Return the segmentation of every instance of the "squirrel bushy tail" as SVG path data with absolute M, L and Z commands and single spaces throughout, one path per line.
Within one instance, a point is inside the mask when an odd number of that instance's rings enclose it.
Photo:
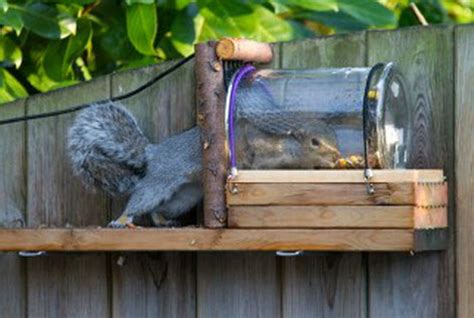
M 116 103 L 110 102 L 105 104 L 94 104 L 79 113 L 69 131 L 68 136 L 68 150 L 74 173 L 79 176 L 86 185 L 102 189 L 113 195 L 129 193 L 133 190 L 138 180 L 145 175 L 147 163 L 145 149 L 149 143 L 148 139 L 142 133 L 135 119 L 128 110 Z

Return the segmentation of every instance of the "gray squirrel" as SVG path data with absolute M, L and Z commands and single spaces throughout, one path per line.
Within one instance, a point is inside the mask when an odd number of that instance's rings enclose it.
M 133 217 L 146 214 L 155 214 L 154 221 L 158 225 L 172 225 L 174 219 L 191 210 L 202 199 L 201 168 L 200 130 L 196 127 L 171 137 L 158 144 L 151 144 L 143 134 L 131 113 L 118 103 L 109 102 L 104 104 L 94 104 L 82 111 L 76 118 L 68 133 L 68 151 L 73 170 L 87 186 L 102 189 L 114 196 L 129 195 L 129 200 L 121 217 L 109 224 L 112 228 L 133 227 Z
M 168 226 L 175 224 L 173 220 L 192 209 L 203 197 L 201 181 L 202 159 L 199 127 L 195 127 L 184 132 L 170 137 L 158 144 L 151 144 L 143 134 L 131 113 L 118 103 L 109 102 L 101 104 L 94 104 L 79 113 L 68 132 L 68 151 L 74 173 L 88 186 L 102 189 L 114 196 L 129 195 L 128 204 L 120 217 L 108 225 L 112 227 L 133 227 L 133 217 L 150 213 L 156 225 Z M 272 134 L 257 127 L 257 124 L 246 123 L 245 133 L 238 135 L 237 155 L 242 167 L 255 169 L 302 168 L 307 169 L 329 167 L 333 166 L 334 160 L 340 155 L 337 149 L 337 141 L 334 135 L 322 121 L 315 121 L 311 124 L 303 123 L 291 134 L 286 133 L 286 126 L 277 123 L 272 126 Z
M 240 120 L 237 125 L 237 141 L 236 146 L 237 160 L 241 168 L 246 169 L 315 169 L 334 168 L 336 162 L 341 156 L 337 144 L 337 139 L 334 133 L 327 124 L 320 120 L 312 119 L 311 123 L 301 120 L 297 128 L 290 132 L 286 131 L 274 131 L 270 132 L 258 128 L 248 120 Z

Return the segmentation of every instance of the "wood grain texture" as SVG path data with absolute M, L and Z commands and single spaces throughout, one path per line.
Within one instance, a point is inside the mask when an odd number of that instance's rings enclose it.
M 424 241 L 430 240 L 430 250 L 446 249 L 446 243 L 436 244 L 437 233 L 444 229 L 415 230 L 411 229 L 213 229 L 186 227 L 171 229 L 134 229 L 130 230 L 102 229 L 93 228 L 89 229 L 4 229 L 0 230 L 0 251 L 30 251 L 30 250 L 83 252 L 102 251 L 269 251 L 287 250 L 334 251 L 397 251 L 426 250 L 422 241 L 417 247 L 414 234 L 424 232 Z
M 276 258 L 266 254 L 258 253 L 252 255 L 248 253 L 235 252 L 231 254 L 225 253 L 215 253 L 211 254 L 203 253 L 198 254 L 197 272 L 198 278 L 198 301 L 197 305 L 199 317 L 222 317 L 229 316 L 244 317 L 278 317 L 280 313 L 279 309 L 280 297 L 275 297 L 279 283 L 279 276 L 266 274 L 278 272 L 279 265 Z M 272 44 L 274 58 L 270 64 L 257 66 L 262 68 L 269 67 L 279 68 L 280 44 Z M 225 297 L 224 306 L 222 302 L 222 297 Z M 254 282 L 264 283 L 260 285 L 254 284 Z M 256 300 L 263 302 L 256 304 Z M 268 307 L 268 312 L 264 309 Z M 216 315 L 207 315 L 212 313 Z M 222 282 L 219 277 L 223 278 Z
M 449 227 L 448 226 L 448 210 L 447 205 L 443 207 L 436 207 L 432 208 L 416 207 L 414 211 L 414 228 L 419 229 L 445 228 Z
M 395 61 L 406 78 L 409 90 L 412 94 L 412 119 L 416 135 L 412 140 L 410 164 L 411 168 L 443 168 L 449 181 L 453 182 L 453 99 L 453 40 L 451 27 L 416 27 L 391 31 L 368 32 L 368 64 L 372 65 L 378 62 Z M 449 247 L 446 252 L 420 254 L 413 257 L 394 254 L 369 255 L 369 263 L 370 286 L 369 313 L 371 317 L 455 317 L 454 280 L 454 251 Z M 452 243 L 453 220 L 452 189 L 451 186 L 449 215 L 450 239 Z
M 230 228 L 432 228 L 447 227 L 447 208 L 435 208 L 429 209 L 410 206 L 231 206 L 228 212 L 228 223 Z
M 231 183 L 360 183 L 364 181 L 364 170 L 239 170 L 238 174 L 235 178 L 231 180 Z M 382 183 L 429 182 L 435 182 L 437 183 L 445 181 L 442 169 L 435 170 L 431 169 L 421 170 L 402 170 L 373 170 L 373 176 L 370 183 Z
M 18 123 L 9 125 L 0 126 L 1 143 L 0 150 L 0 228 L 17 228 L 25 225 L 26 200 L 26 150 L 25 135 L 26 127 L 24 123 Z M 0 253 L 0 286 L 8 286 L 8 288 L 2 288 L 0 295 L 0 312 L 2 316 L 9 317 L 22 317 L 25 315 L 26 301 L 26 291 L 25 262 L 15 253 Z M 0 106 L 0 119 L 4 119 L 22 116 L 25 114 L 25 100 L 20 100 L 12 103 L 6 104 Z
M 421 185 L 410 183 L 382 183 L 374 184 L 375 194 L 367 194 L 366 185 L 362 183 L 354 184 L 326 184 L 318 183 L 314 184 L 306 183 L 278 183 L 272 184 L 270 183 L 258 184 L 243 183 L 234 185 L 238 191 L 234 193 L 227 190 L 227 203 L 229 206 L 238 205 L 351 205 L 410 205 L 426 207 L 431 206 L 441 206 L 447 204 L 447 189 L 446 184 Z
M 223 191 L 225 183 L 227 171 L 226 167 L 224 114 L 225 112 L 225 95 L 223 62 L 218 58 L 215 52 L 216 41 L 197 44 L 195 47 L 196 55 L 196 66 L 195 70 L 196 78 L 196 102 L 198 114 L 198 124 L 201 128 L 201 134 L 203 154 L 203 177 L 204 200 L 203 204 L 204 216 L 204 224 L 209 228 L 224 227 L 226 224 L 226 218 L 225 195 Z
M 195 266 L 196 262 L 194 253 L 129 253 L 124 255 L 126 260 L 124 266 L 117 266 L 117 260 L 121 255 L 114 255 L 111 262 L 113 298 L 112 303 L 113 317 L 195 317 Z M 181 132 L 195 125 L 194 78 L 194 62 L 190 61 L 182 67 L 140 94 L 125 100 L 121 103 L 130 110 L 137 119 L 139 125 L 151 142 L 158 143 L 171 134 Z M 127 92 L 141 85 L 172 66 L 176 62 L 167 62 L 162 64 L 112 76 L 112 94 L 116 96 Z M 112 205 L 112 213 L 115 218 L 122 213 L 125 201 L 113 200 Z
M 283 270 L 283 297 L 284 301 L 283 310 L 283 317 L 305 318 L 316 317 L 366 317 L 364 313 L 366 305 L 365 295 L 366 291 L 366 283 L 363 275 L 354 273 L 362 273 L 366 265 L 364 258 L 360 258 L 360 253 L 333 253 L 289 258 L 285 260 Z
M 149 253 L 127 253 L 114 256 L 112 264 L 113 268 L 113 291 L 114 295 L 113 306 L 113 317 L 195 317 L 195 258 L 194 253 Z M 117 264 L 120 257 L 124 257 L 125 263 L 121 266 Z
M 263 63 L 268 63 L 272 61 L 273 56 L 271 44 L 244 39 L 232 38 L 225 38 L 220 40 L 219 40 L 216 46 L 216 53 L 219 58 L 223 60 L 235 60 L 248 62 Z
M 278 271 L 276 265 L 275 253 L 204 253 L 199 255 L 198 260 L 199 273 L 197 283 L 198 307 L 198 317 L 270 317 L 280 317 L 280 295 Z
M 105 225 L 107 218 L 107 203 L 105 195 L 88 191 L 72 173 L 66 151 L 66 135 L 75 114 L 68 114 L 59 116 L 31 121 L 27 123 L 28 135 L 28 183 L 27 212 L 28 226 L 37 227 L 42 225 L 51 226 L 72 226 Z M 32 317 L 65 317 L 105 316 L 109 314 L 106 265 L 106 255 L 91 254 L 87 255 L 61 255 L 28 259 L 28 315 Z M 103 77 L 84 84 L 32 97 L 27 100 L 27 111 L 29 115 L 58 110 L 93 101 L 109 98 L 109 77 Z
M 321 317 L 365 317 L 366 313 L 365 299 L 366 295 L 365 284 L 365 267 L 362 253 L 353 253 L 341 255 L 328 255 L 320 257 L 310 256 L 298 259 L 299 267 L 291 266 L 292 260 L 282 260 L 283 280 L 283 317 L 315 317 L 314 313 L 326 313 Z M 365 33 L 354 33 L 346 35 L 339 35 L 331 37 L 311 39 L 286 43 L 282 43 L 281 50 L 281 68 L 349 67 L 354 66 L 365 66 L 366 60 Z M 329 281 L 337 281 L 337 285 L 333 285 L 336 290 L 321 289 L 321 284 L 308 284 L 307 282 L 319 281 L 320 276 Z M 327 264 L 335 263 L 348 264 L 343 275 L 336 271 L 328 269 Z M 307 297 L 319 292 L 319 297 Z M 296 306 L 292 304 L 298 300 L 300 300 Z M 339 306 L 333 307 L 334 301 Z M 333 302 L 327 302 L 331 298 Z
M 474 263 L 474 252 L 472 247 L 474 242 L 474 143 L 472 132 L 472 126 L 474 122 L 474 111 L 473 107 L 474 95 L 474 26 L 456 27 L 456 63 L 455 67 L 456 97 L 455 139 L 456 159 L 455 167 L 456 175 L 456 246 L 457 308 L 457 314 L 459 318 L 470 318 L 474 312 Z
M 446 250 L 449 245 L 449 228 L 434 228 L 432 229 L 427 229 L 415 230 L 414 236 L 415 246 L 412 252 L 427 251 L 435 251 Z

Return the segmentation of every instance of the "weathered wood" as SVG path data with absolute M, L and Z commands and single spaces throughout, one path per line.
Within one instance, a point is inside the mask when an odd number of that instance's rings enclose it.
M 473 264 L 474 256 L 473 246 L 474 242 L 474 202 L 473 198 L 474 190 L 474 140 L 472 132 L 472 126 L 474 122 L 474 111 L 473 107 L 474 93 L 474 26 L 456 27 L 456 52 L 455 61 L 456 103 L 455 134 L 456 164 L 455 168 L 456 174 L 456 246 L 457 306 L 457 314 L 459 318 L 470 318 L 474 312 L 474 288 L 474 268 Z
M 366 185 L 362 183 L 354 184 L 335 184 L 329 183 L 325 184 L 319 183 L 314 184 L 306 183 L 300 183 L 296 184 L 290 183 L 277 183 L 273 184 L 269 183 L 259 184 L 244 183 L 233 185 L 238 190 L 235 192 L 227 191 L 227 203 L 229 206 L 238 205 L 411 205 L 424 207 L 439 206 L 443 206 L 447 204 L 447 187 L 445 183 L 437 184 L 391 183 L 382 183 L 374 184 L 375 194 L 367 194 Z
M 276 289 L 280 284 L 278 275 L 271 274 L 279 271 L 278 260 L 270 255 L 261 253 L 250 253 L 234 252 L 232 254 L 226 253 L 197 253 L 197 280 L 198 300 L 197 305 L 198 317 L 208 317 L 212 312 L 214 317 L 232 316 L 241 317 L 280 317 L 280 300 L 279 293 Z M 279 54 L 280 44 L 272 44 L 274 57 L 270 65 L 258 65 L 262 67 L 279 67 Z M 259 284 L 252 283 L 259 282 Z
M 365 299 L 366 295 L 365 284 L 366 279 L 362 253 L 352 253 L 341 255 L 334 254 L 322 256 L 313 256 L 303 257 L 297 260 L 299 267 L 290 266 L 292 261 L 287 259 L 282 261 L 283 280 L 282 284 L 283 292 L 283 302 L 282 306 L 284 316 L 293 317 L 307 317 L 322 316 L 328 318 L 335 317 L 366 317 Z M 331 37 L 311 39 L 282 44 L 281 56 L 282 68 L 350 67 L 357 66 L 365 66 L 366 60 L 365 33 L 355 33 L 347 35 L 338 35 Z M 343 276 L 336 270 L 329 268 L 327 264 L 333 264 L 337 262 L 345 264 Z M 317 284 L 322 276 L 326 282 L 337 282 L 337 284 L 331 284 L 329 288 L 322 289 L 323 284 Z M 311 298 L 307 295 L 318 295 Z M 314 313 L 324 313 L 319 315 Z M 311 282 L 315 282 L 314 286 Z
M 364 170 L 274 170 L 239 170 L 238 175 L 230 183 L 360 183 L 364 181 Z M 411 182 L 444 182 L 443 170 L 426 169 L 428 170 L 373 170 L 373 176 L 370 181 L 372 183 L 383 183 L 392 182 L 396 183 Z
M 113 294 L 112 317 L 195 317 L 195 257 L 194 253 L 126 253 L 112 256 Z M 123 265 L 118 265 L 120 256 L 125 260 Z
M 283 317 L 366 317 L 364 313 L 366 305 L 365 295 L 366 291 L 366 284 L 363 273 L 365 269 L 365 260 L 360 257 L 362 253 L 334 253 L 328 254 L 320 253 L 314 255 L 290 258 L 284 259 L 282 271 L 283 275 L 282 280 L 283 297 L 284 301 L 283 310 Z
M 28 136 L 28 169 L 27 216 L 28 226 L 35 227 L 43 225 L 50 226 L 66 226 L 105 225 L 107 220 L 107 203 L 105 195 L 88 191 L 72 173 L 66 150 L 66 141 L 67 131 L 75 114 L 67 114 L 49 118 L 35 120 L 27 122 Z M 63 256 L 32 258 L 27 260 L 28 282 L 28 317 L 64 317 L 105 316 L 109 315 L 109 301 L 107 288 L 106 255 L 90 254 L 91 255 Z M 59 110 L 109 97 L 109 77 L 103 77 L 81 85 L 31 97 L 27 101 L 27 111 L 29 115 Z
M 416 27 L 392 31 L 368 32 L 368 64 L 372 65 L 378 62 L 396 61 L 408 84 L 408 91 L 412 93 L 412 111 L 411 116 L 414 126 L 415 136 L 412 140 L 410 164 L 411 168 L 443 168 L 449 181 L 453 181 L 453 99 L 453 41 L 451 27 Z M 369 255 L 370 294 L 369 299 L 369 312 L 371 317 L 454 317 L 455 308 L 454 295 L 454 256 L 452 247 L 443 252 L 439 253 L 428 253 L 412 257 L 395 254 Z M 450 195 L 449 213 L 450 241 L 452 237 L 453 214 L 452 195 Z M 450 186 L 450 194 L 454 193 Z
M 280 286 L 279 273 L 276 265 L 275 254 L 271 253 L 204 253 L 198 257 L 198 266 L 200 270 L 197 282 L 198 312 L 198 317 L 275 317 L 280 317 Z
M 437 228 L 435 229 L 431 229 L 415 230 L 414 234 L 414 238 L 415 246 L 413 251 L 430 251 L 443 250 L 447 248 L 449 243 L 449 236 L 448 238 L 449 233 L 447 228 Z
M 111 264 L 113 297 L 112 302 L 113 317 L 190 317 L 195 316 L 195 270 L 196 262 L 194 253 L 124 253 L 125 261 L 124 266 L 117 266 L 118 255 L 113 255 Z M 158 143 L 171 134 L 180 132 L 195 125 L 194 78 L 194 61 L 190 61 L 179 69 L 137 96 L 125 100 L 121 103 L 133 113 L 144 133 L 151 142 Z M 168 62 L 126 73 L 113 74 L 112 79 L 112 92 L 114 96 L 125 93 L 141 85 L 172 66 L 176 62 Z M 112 214 L 116 217 L 123 212 L 125 202 L 113 199 L 112 206 Z
M 204 224 L 208 227 L 216 228 L 225 226 L 226 222 L 226 217 L 225 196 L 223 190 L 226 178 L 226 168 L 225 145 L 224 111 L 225 95 L 223 65 L 216 55 L 215 50 L 216 42 L 200 43 L 195 46 L 196 56 L 196 99 L 198 114 L 198 123 L 201 127 L 202 135 L 203 159 L 204 211 Z
M 227 38 L 219 40 L 216 46 L 216 53 L 219 58 L 225 60 L 235 60 L 252 62 L 263 63 L 267 63 L 271 62 L 273 57 L 272 48 L 270 44 L 266 43 L 243 39 Z
M 24 123 L 17 123 L 8 125 L 0 126 L 1 145 L 0 150 L 0 228 L 5 228 L 21 227 L 25 225 L 26 200 L 26 148 L 25 137 L 26 127 Z M 0 286 L 5 286 L 2 290 L 0 298 L 0 312 L 2 316 L 9 317 L 25 317 L 26 289 L 25 262 L 14 253 L 0 253 L 0 267 L 1 271 L 0 280 Z M 22 116 L 25 114 L 25 100 L 20 100 L 15 102 L 0 106 L 0 119 L 4 119 Z
M 236 228 L 434 228 L 447 227 L 447 208 L 432 208 L 428 209 L 411 206 L 231 206 L 228 212 L 228 221 L 229 227 Z
M 408 229 L 261 229 L 207 229 L 188 227 L 172 229 L 97 229 L 6 229 L 0 230 L 0 250 L 9 251 L 26 250 L 65 251 L 193 251 L 206 250 L 210 251 L 267 250 L 304 250 L 327 251 L 408 251 L 414 249 L 414 230 Z

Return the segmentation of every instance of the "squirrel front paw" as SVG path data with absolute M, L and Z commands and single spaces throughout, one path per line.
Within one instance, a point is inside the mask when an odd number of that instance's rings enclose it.
M 133 217 L 125 215 L 123 215 L 118 218 L 118 219 L 111 222 L 108 225 L 109 228 L 136 228 L 136 225 L 133 224 Z

